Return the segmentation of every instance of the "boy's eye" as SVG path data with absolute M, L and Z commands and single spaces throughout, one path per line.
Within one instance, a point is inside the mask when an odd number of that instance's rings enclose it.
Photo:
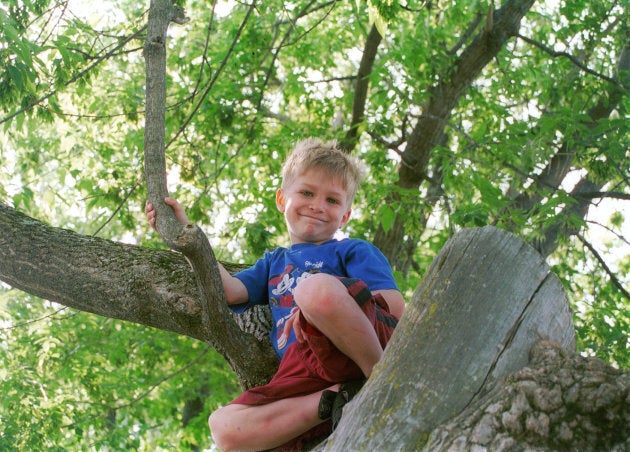
M 314 195 L 313 194 L 311 191 L 305 190 L 303 190 L 299 192 L 301 193 L 301 194 L 306 197 L 310 197 Z
M 328 203 L 333 204 L 339 204 L 339 201 L 337 199 L 333 198 L 328 198 L 327 201 Z

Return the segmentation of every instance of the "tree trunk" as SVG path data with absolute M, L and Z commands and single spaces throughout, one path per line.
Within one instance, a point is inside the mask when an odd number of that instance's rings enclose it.
M 467 409 L 460 415 L 433 431 L 425 449 L 430 451 L 443 450 L 575 450 L 630 451 L 630 373 L 615 369 L 596 358 L 588 359 L 562 350 L 558 345 L 547 341 L 540 341 L 531 350 L 531 367 L 526 367 L 509 376 L 504 385 L 498 386 L 479 403 Z
M 562 285 L 537 252 L 514 235 L 492 227 L 463 230 L 449 240 L 432 264 L 418 289 L 374 373 L 356 399 L 349 406 L 338 428 L 328 441 L 337 450 L 388 450 L 396 443 L 396 450 L 415 450 L 426 441 L 431 431 L 478 400 L 491 387 L 507 375 L 527 365 L 529 348 L 542 338 L 560 343 L 565 349 L 574 350 L 575 342 L 572 318 Z

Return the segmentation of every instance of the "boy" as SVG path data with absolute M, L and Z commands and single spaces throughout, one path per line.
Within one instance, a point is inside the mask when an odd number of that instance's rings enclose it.
M 261 450 L 279 447 L 300 447 L 300 441 L 330 432 L 330 422 L 320 425 L 330 417 L 329 397 L 345 382 L 368 378 L 379 359 L 397 321 L 403 313 L 404 301 L 395 283 L 387 260 L 374 246 L 364 241 L 353 239 L 335 240 L 334 234 L 347 223 L 351 214 L 351 204 L 361 179 L 361 168 L 358 162 L 338 149 L 335 142 L 324 143 L 316 139 L 308 139 L 298 143 L 284 165 L 281 186 L 276 195 L 277 209 L 284 214 L 291 241 L 290 247 L 267 252 L 255 265 L 232 276 L 219 266 L 228 304 L 242 310 L 254 304 L 270 303 L 274 325 L 271 334 L 272 343 L 281 360 L 278 372 L 267 385 L 251 389 L 210 415 L 209 422 L 214 441 L 221 450 Z M 187 222 L 183 208 L 172 198 L 164 200 L 172 208 L 181 223 Z M 147 203 L 147 219 L 155 227 L 155 210 Z

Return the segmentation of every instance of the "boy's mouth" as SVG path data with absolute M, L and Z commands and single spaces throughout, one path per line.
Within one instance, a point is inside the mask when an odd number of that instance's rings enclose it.
M 308 219 L 312 221 L 323 223 L 326 223 L 327 221 L 325 219 L 315 216 L 308 214 L 300 214 L 301 217 Z

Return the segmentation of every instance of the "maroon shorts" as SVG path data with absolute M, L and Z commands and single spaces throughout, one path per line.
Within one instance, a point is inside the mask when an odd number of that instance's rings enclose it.
M 338 383 L 364 378 L 362 371 L 354 362 L 333 345 L 331 341 L 312 325 L 308 324 L 300 312 L 299 321 L 305 337 L 304 341 L 296 341 L 288 347 L 276 373 L 268 384 L 250 389 L 231 402 L 235 404 L 256 405 L 267 404 L 278 400 L 310 394 L 327 388 Z M 396 318 L 390 314 L 387 304 L 380 294 L 372 294 L 364 282 L 354 278 L 339 278 L 373 325 L 383 349 L 389 340 L 397 323 Z

